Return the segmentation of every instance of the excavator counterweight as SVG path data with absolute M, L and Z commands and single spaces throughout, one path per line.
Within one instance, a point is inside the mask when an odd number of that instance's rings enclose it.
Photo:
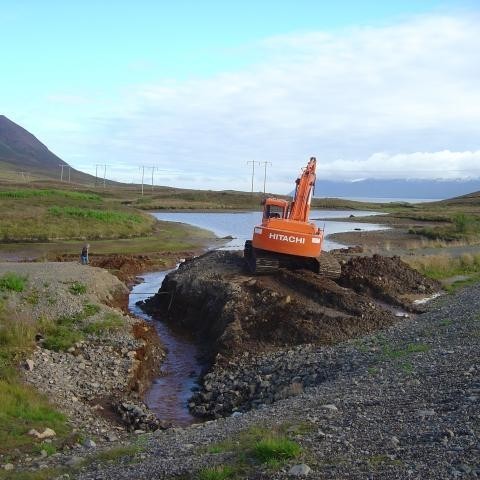
M 297 179 L 294 197 L 292 202 L 274 198 L 267 198 L 264 202 L 263 216 L 261 225 L 255 226 L 252 239 L 245 242 L 244 256 L 251 272 L 255 274 L 271 273 L 282 267 L 293 269 L 308 269 L 320 274 L 333 278 L 339 277 L 341 270 L 340 265 L 333 256 L 322 251 L 324 232 L 312 222 L 309 221 L 310 205 L 314 190 L 316 175 L 316 157 L 312 157 Z

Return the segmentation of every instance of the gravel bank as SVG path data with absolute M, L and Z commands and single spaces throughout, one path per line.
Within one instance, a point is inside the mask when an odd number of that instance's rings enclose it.
M 144 436 L 140 453 L 108 464 L 95 461 L 80 473 L 80 479 L 141 479 L 173 478 L 178 475 L 193 479 L 197 471 L 207 465 L 226 464 L 232 461 L 232 452 L 205 453 L 205 447 L 251 427 L 261 425 L 268 427 L 284 424 L 309 426 L 301 432 L 292 433 L 293 438 L 305 449 L 302 457 L 275 471 L 255 464 L 247 478 L 266 479 L 289 479 L 288 471 L 294 463 L 307 463 L 312 470 L 308 478 L 377 479 L 423 479 L 476 478 L 480 477 L 480 361 L 480 285 L 465 289 L 454 296 L 442 297 L 432 302 L 428 312 L 398 323 L 379 333 L 329 347 L 324 346 L 293 349 L 290 366 L 302 370 L 306 362 L 313 360 L 319 365 L 334 365 L 320 384 L 305 388 L 304 393 L 267 405 L 259 404 L 255 410 L 184 429 L 173 429 Z
M 158 368 L 165 354 L 158 340 L 154 328 L 114 307 L 125 303 L 129 291 L 124 284 L 104 269 L 81 265 L 76 262 L 44 262 L 40 263 L 0 263 L 0 277 L 9 271 L 26 278 L 26 286 L 23 292 L 12 292 L 6 295 L 7 308 L 17 320 L 38 330 L 36 348 L 26 355 L 20 365 L 23 378 L 46 396 L 63 412 L 67 414 L 69 424 L 84 437 L 90 437 L 100 444 L 128 434 L 124 425 L 115 418 L 114 412 L 117 404 L 133 401 L 142 406 L 139 400 L 145 385 L 150 379 L 152 365 Z M 81 332 L 80 339 L 67 349 L 57 349 L 48 345 L 44 334 L 45 324 L 55 325 L 62 321 L 66 328 Z M 137 421 L 136 428 L 143 427 Z M 111 328 L 103 327 L 110 322 Z

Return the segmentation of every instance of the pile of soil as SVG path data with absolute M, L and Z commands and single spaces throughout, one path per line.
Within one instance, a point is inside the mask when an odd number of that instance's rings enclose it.
M 186 262 L 166 277 L 159 293 L 145 302 L 143 309 L 154 315 L 159 314 L 175 326 L 194 332 L 202 343 L 206 344 L 212 357 L 220 353 L 220 358 L 231 358 L 246 351 L 255 352 L 273 350 L 280 347 L 305 344 L 328 345 L 366 334 L 392 324 L 398 319 L 390 308 L 378 303 L 378 299 L 413 309 L 412 305 L 407 302 L 406 295 L 420 293 L 424 296 L 440 289 L 437 284 L 426 279 L 397 258 L 391 259 L 377 256 L 352 258 L 342 266 L 342 277 L 336 282 L 305 270 L 293 271 L 283 270 L 273 275 L 253 277 L 245 270 L 244 260 L 239 252 L 227 252 L 215 251 Z
M 411 304 L 414 299 L 425 297 L 439 291 L 441 287 L 439 282 L 425 277 L 407 265 L 397 256 L 389 257 L 378 255 L 370 257 L 353 257 L 342 268 L 342 274 L 338 282 L 343 286 L 351 289 L 360 294 L 379 299 L 411 311 L 417 311 L 418 307 Z

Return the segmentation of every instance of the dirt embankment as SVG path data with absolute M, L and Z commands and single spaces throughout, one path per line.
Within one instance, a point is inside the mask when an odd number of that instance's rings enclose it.
M 392 258 L 380 257 L 338 258 L 343 263 L 342 276 L 336 282 L 307 271 L 281 271 L 274 275 L 253 277 L 246 272 L 242 256 L 237 252 L 222 252 L 216 251 L 186 262 L 166 277 L 158 295 L 145 302 L 144 309 L 152 313 L 159 312 L 173 325 L 193 331 L 205 346 L 212 363 L 210 374 L 221 371 L 219 382 L 211 382 L 212 376 L 206 376 L 200 393 L 194 396 L 190 406 L 195 414 L 209 416 L 222 416 L 236 409 L 249 408 L 259 397 L 263 398 L 262 388 L 270 389 L 270 382 L 240 381 L 236 386 L 232 383 L 231 395 L 225 393 L 225 383 L 220 380 L 228 377 L 228 371 L 245 353 L 252 356 L 308 344 L 329 345 L 367 334 L 390 325 L 402 317 L 395 314 L 395 304 L 413 312 L 418 309 L 411 303 L 414 298 L 425 297 L 439 290 L 439 285 L 419 275 L 397 257 Z M 311 376 L 307 380 L 295 380 L 299 385 L 285 390 L 292 393 L 302 391 L 304 384 L 311 384 Z M 274 401 L 278 396 L 273 390 L 268 398 Z M 278 381 L 285 393 L 283 378 Z M 325 377 L 321 375 L 313 382 Z

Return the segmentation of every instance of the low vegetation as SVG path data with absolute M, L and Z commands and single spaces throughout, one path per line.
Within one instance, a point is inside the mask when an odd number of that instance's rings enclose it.
M 57 438 L 60 439 L 69 432 L 65 417 L 49 404 L 48 400 L 31 387 L 21 382 L 18 378 L 17 365 L 33 347 L 36 330 L 29 319 L 20 317 L 12 312 L 8 311 L 5 300 L 1 299 L 0 304 L 0 453 L 8 452 L 14 449 L 30 449 L 36 446 L 35 440 L 26 433 L 31 429 L 42 430 L 46 427 L 52 428 L 57 434 Z
M 0 239 L 4 242 L 15 242 L 22 241 L 37 242 L 66 239 L 78 239 L 129 238 L 147 235 L 151 235 L 155 221 L 152 217 L 122 205 L 121 200 L 89 192 L 68 191 L 59 189 L 19 189 L 0 191 L 0 212 L 2 219 L 0 226 Z
M 444 287 L 448 290 L 454 290 L 459 287 L 475 283 L 480 281 L 480 253 L 465 253 L 456 257 L 445 254 L 408 257 L 404 258 L 404 261 L 427 277 L 444 281 Z
M 124 325 L 124 320 L 122 316 L 113 312 L 106 312 L 100 318 L 96 317 L 94 321 L 90 319 L 99 312 L 99 307 L 91 304 L 87 304 L 82 311 L 75 314 L 61 317 L 55 320 L 48 318 L 42 318 L 39 322 L 39 330 L 44 335 L 43 345 L 45 348 L 56 351 L 65 351 L 84 339 L 86 335 L 99 335 L 105 332 L 117 330 Z
M 264 427 L 254 427 L 244 431 L 230 439 L 208 446 L 205 450 L 210 453 L 232 453 L 232 459 L 230 463 L 206 468 L 200 471 L 198 475 L 199 479 L 208 480 L 245 478 L 256 466 L 262 466 L 273 471 L 279 469 L 289 461 L 303 456 L 303 448 L 289 437 L 301 431 L 303 432 L 310 427 L 305 424 L 295 426 L 284 424 L 272 428 Z
M 8 291 L 21 292 L 25 289 L 26 277 L 21 276 L 13 272 L 8 272 L 0 277 L 0 291 Z
M 446 215 L 440 219 L 434 219 L 433 221 L 442 220 L 443 224 L 430 227 L 413 227 L 409 229 L 409 233 L 420 235 L 432 240 L 457 241 L 462 241 L 475 243 L 479 240 L 480 234 L 480 216 L 474 215 L 468 215 L 464 213 L 457 213 L 450 216 Z

